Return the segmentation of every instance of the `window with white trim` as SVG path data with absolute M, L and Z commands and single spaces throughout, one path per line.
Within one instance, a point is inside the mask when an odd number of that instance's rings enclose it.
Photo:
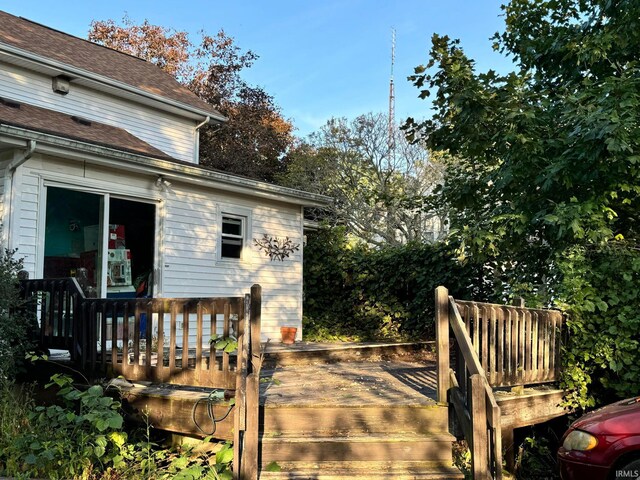
M 241 259 L 245 240 L 246 232 L 247 218 L 242 216 L 222 213 L 221 230 L 221 238 L 220 257 L 223 259 Z

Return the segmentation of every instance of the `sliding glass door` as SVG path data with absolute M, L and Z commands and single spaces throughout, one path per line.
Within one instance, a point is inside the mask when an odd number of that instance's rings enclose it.
M 115 197 L 109 194 L 88 192 L 48 185 L 46 191 L 46 206 L 43 273 L 44 278 L 77 277 L 85 289 L 85 294 L 100 297 L 113 297 L 132 298 L 138 296 L 153 296 L 153 277 L 156 246 L 156 207 L 155 203 Z

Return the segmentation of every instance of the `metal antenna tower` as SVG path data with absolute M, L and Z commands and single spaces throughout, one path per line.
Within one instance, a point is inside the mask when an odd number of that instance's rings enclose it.
M 395 100 L 394 77 L 395 49 L 396 38 L 395 35 L 395 29 L 392 27 L 392 37 L 391 60 L 390 85 L 389 88 L 389 107 L 388 130 L 388 146 L 391 159 L 395 160 L 395 151 L 396 147 L 395 136 Z

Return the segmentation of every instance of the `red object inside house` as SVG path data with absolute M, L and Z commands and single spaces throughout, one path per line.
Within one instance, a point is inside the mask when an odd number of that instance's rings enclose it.
M 126 248 L 125 237 L 125 229 L 124 225 L 113 224 L 109 224 L 108 249 L 122 249 Z

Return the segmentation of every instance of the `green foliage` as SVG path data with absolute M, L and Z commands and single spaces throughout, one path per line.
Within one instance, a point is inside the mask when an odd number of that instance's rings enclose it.
M 280 466 L 277 462 L 273 461 L 272 461 L 265 467 L 265 471 L 270 472 L 279 472 L 282 470 Z
M 471 452 L 465 440 L 461 440 L 453 443 L 452 447 L 453 459 L 453 465 L 460 469 L 460 470 L 464 475 L 465 480 L 472 480 L 473 478 L 472 463 Z
M 231 479 L 230 464 L 233 458 L 233 450 L 230 444 L 225 444 L 217 453 L 213 463 L 206 456 L 193 454 L 190 450 L 174 451 L 163 448 L 151 440 L 151 428 L 147 422 L 146 432 L 134 432 L 130 434 L 125 431 L 119 402 L 104 394 L 102 387 L 95 385 L 81 391 L 74 386 L 70 377 L 57 374 L 53 376 L 48 387 L 57 387 L 59 403 L 47 406 L 34 406 L 28 395 L 6 382 L 0 385 L 0 405 L 2 433 L 0 437 L 0 475 L 58 479 L 84 478 L 123 479 L 127 478 L 168 479 Z
M 14 259 L 14 251 L 4 250 L 0 256 L 0 379 L 12 378 L 22 369 L 22 362 L 26 352 L 34 347 L 31 341 L 34 330 L 34 319 L 23 309 L 24 303 L 20 295 L 17 274 L 23 267 L 22 260 Z
M 232 336 L 216 335 L 210 339 L 210 344 L 213 344 L 216 350 L 223 351 L 229 353 L 236 351 L 238 348 L 238 342 L 236 338 Z
M 439 189 L 440 201 L 448 207 L 454 238 L 460 245 L 459 255 L 492 268 L 494 293 L 501 298 L 517 293 L 537 298 L 537 304 L 562 306 L 570 315 L 571 338 L 566 350 L 565 384 L 574 390 L 568 400 L 571 405 L 586 407 L 611 395 L 624 396 L 638 393 L 637 367 L 640 363 L 640 303 L 636 297 L 640 194 L 640 64 L 637 60 L 640 38 L 636 24 L 640 14 L 640 3 L 631 1 L 569 0 L 513 0 L 505 6 L 505 32 L 495 35 L 495 49 L 513 57 L 516 71 L 501 76 L 493 71 L 478 73 L 456 40 L 434 34 L 429 62 L 417 68 L 412 79 L 423 97 L 433 95 L 434 117 L 423 122 L 409 121 L 406 127 L 410 137 L 423 139 L 430 150 L 449 154 L 443 186 Z
M 566 303 L 564 307 L 569 314 L 570 344 L 565 353 L 566 370 L 565 383 L 573 391 L 568 400 L 573 404 L 584 408 L 616 398 L 625 398 L 638 394 L 638 380 L 640 373 L 640 317 L 638 311 L 639 300 L 637 286 L 640 279 L 640 252 L 621 242 L 598 250 L 591 250 L 581 247 L 576 247 L 568 251 L 558 263 L 564 275 L 560 293 Z
M 551 449 L 548 438 L 533 436 L 525 438 L 524 443 L 519 450 L 516 462 L 516 478 L 524 480 L 550 480 L 558 477 L 554 473 L 558 470 L 555 458 L 555 453 L 556 449 Z
M 305 337 L 318 340 L 335 339 L 370 340 L 377 339 L 432 338 L 434 334 L 434 290 L 439 285 L 446 285 L 452 294 L 464 298 L 487 294 L 485 284 L 482 280 L 482 272 L 469 263 L 461 264 L 453 255 L 453 249 L 444 244 L 422 244 L 416 243 L 400 246 L 388 246 L 375 249 L 361 244 L 351 245 L 343 228 L 320 229 L 309 236 L 304 259 L 304 283 Z
M 20 434 L 28 425 L 27 417 L 30 410 L 34 407 L 30 388 L 5 379 L 0 379 L 0 451 L 4 450 L 4 447 L 11 444 L 16 436 Z M 0 461 L 0 472 L 2 471 Z

